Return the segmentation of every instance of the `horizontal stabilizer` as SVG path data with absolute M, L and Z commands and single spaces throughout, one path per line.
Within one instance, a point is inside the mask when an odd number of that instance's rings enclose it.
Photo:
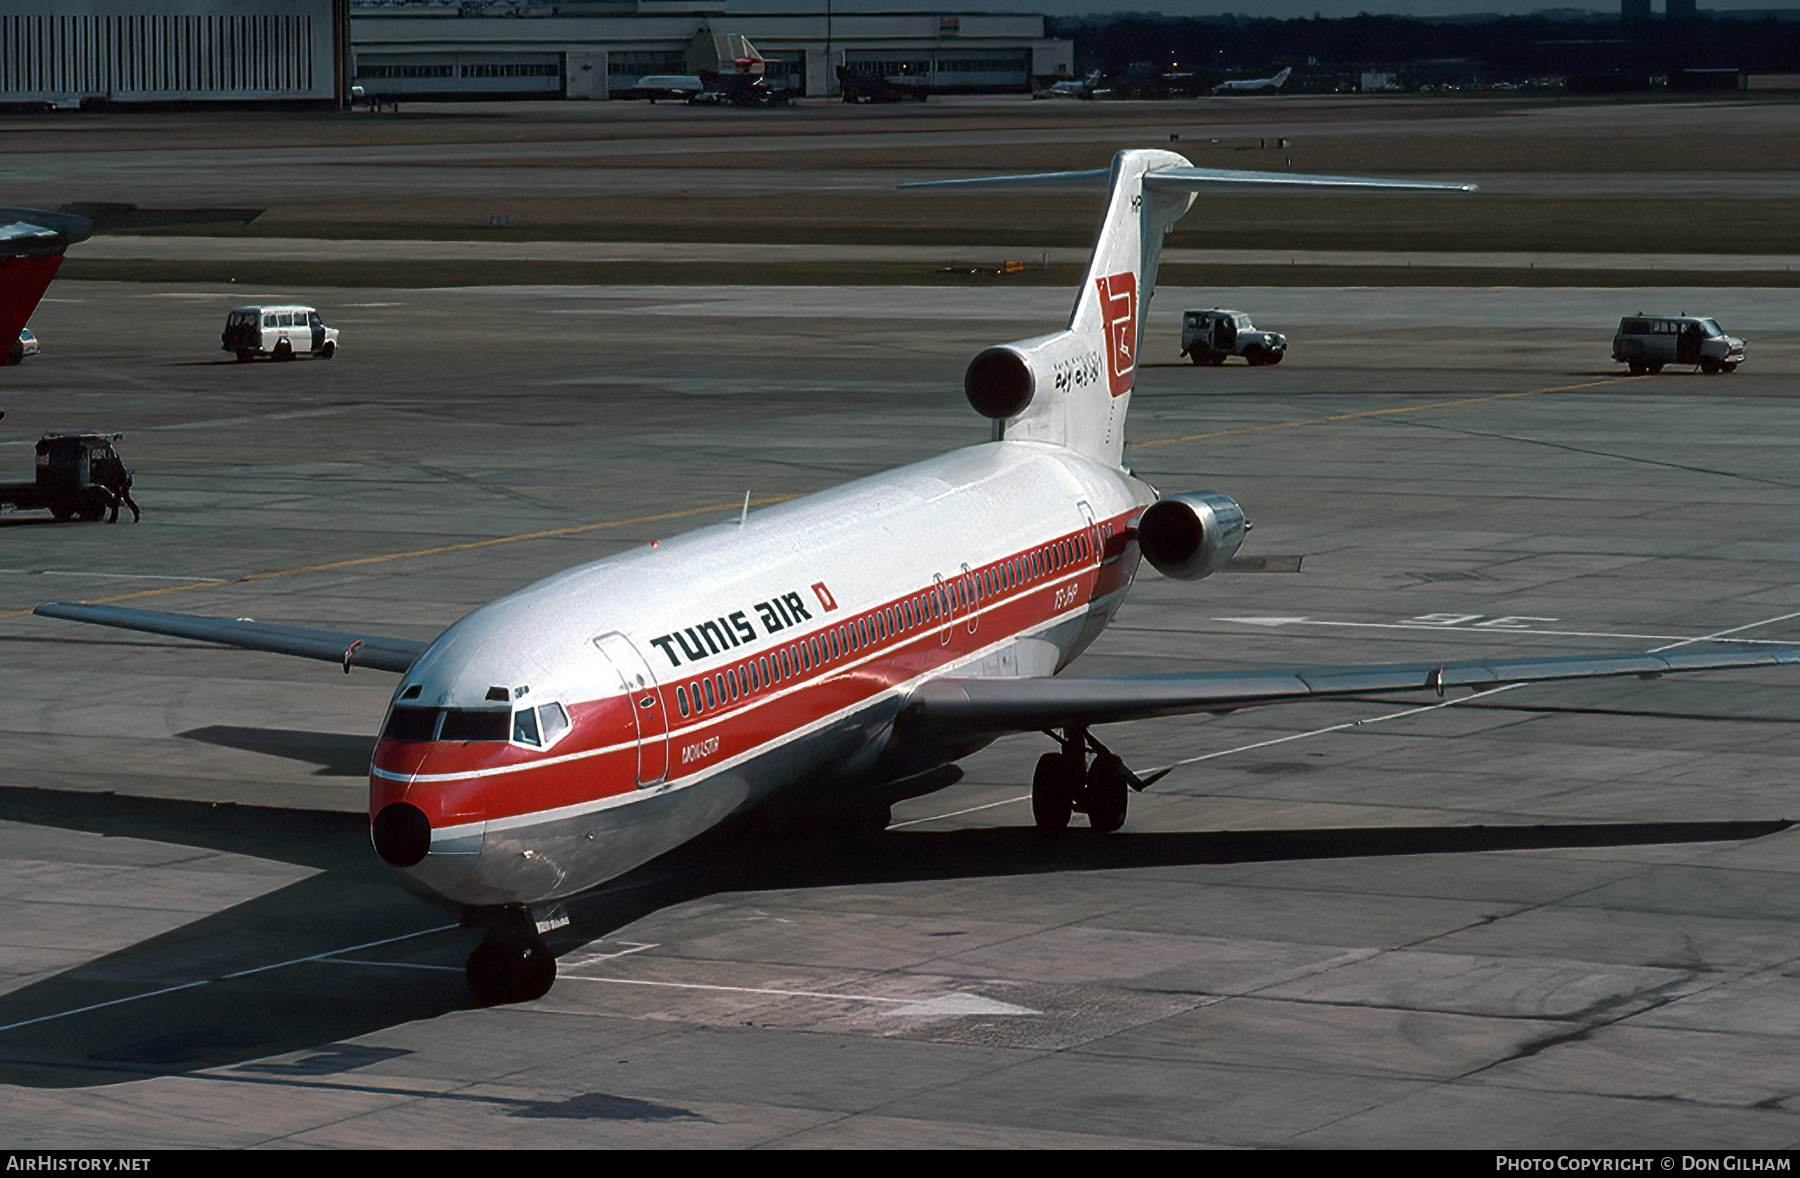
M 1458 182 L 1373 178 L 1295 173 L 1189 167 L 1157 168 L 1146 172 L 1142 180 L 1145 188 L 1184 191 L 1193 191 L 1208 186 L 1222 183 L 1377 189 L 1405 189 L 1471 192 L 1477 190 L 1477 185 Z
M 1297 173 L 1205 168 L 1190 166 L 1161 166 L 1142 173 L 1143 187 L 1173 191 L 1194 191 L 1216 184 L 1238 184 L 1448 191 L 1475 191 L 1477 186 L 1469 183 L 1404 179 L 1391 179 Z M 1088 183 L 1100 185 L 1108 180 L 1111 170 L 1106 168 L 1003 176 L 908 182 L 897 186 L 904 189 L 942 187 L 967 188 L 980 187 L 1016 187 Z
M 429 646 L 429 642 L 346 632 L 328 631 L 266 623 L 85 604 L 53 602 L 38 605 L 32 613 L 43 616 L 216 643 L 242 648 L 330 662 L 343 666 L 347 674 L 352 665 L 403 674 Z
M 1104 184 L 1110 176 L 1110 168 L 1064 171 L 1006 176 L 908 182 L 897 185 L 900 189 L 923 188 L 1017 187 L 1047 184 Z
M 1537 658 L 1090 678 L 941 678 L 922 684 L 913 694 L 900 719 L 910 726 L 940 727 L 967 734 L 989 734 L 1108 723 L 1280 703 L 1417 690 L 1438 692 L 1457 686 L 1480 690 L 1516 683 L 1628 676 L 1800 664 L 1800 648 L 1623 655 L 1583 655 Z

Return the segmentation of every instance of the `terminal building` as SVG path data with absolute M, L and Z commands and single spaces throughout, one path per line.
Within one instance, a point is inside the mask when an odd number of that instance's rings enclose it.
M 696 48 L 728 39 L 749 41 L 766 61 L 759 69 L 770 81 L 813 96 L 837 94 L 838 67 L 939 92 L 1025 91 L 1072 75 L 1073 44 L 1047 37 L 1043 15 L 942 11 L 834 15 L 827 0 L 814 12 L 733 14 L 724 0 L 462 0 L 81 0 L 48 6 L 41 0 L 0 0 L 0 104 L 250 102 L 340 103 L 359 85 L 368 95 L 394 99 L 498 97 L 608 99 L 648 75 L 695 73 Z
M 0 104 L 74 106 L 84 102 L 173 103 L 201 101 L 335 103 L 349 85 L 348 0 L 64 0 L 0 0 Z
M 695 73 L 696 48 L 724 36 L 747 39 L 766 59 L 766 76 L 811 96 L 836 93 L 837 67 L 943 92 L 1020 91 L 1072 75 L 1072 43 L 1046 37 L 1043 15 L 940 12 L 832 15 L 825 4 L 817 12 L 732 14 L 724 0 L 591 0 L 581 3 L 510 3 L 482 8 L 371 1 L 352 10 L 357 79 L 371 93 L 447 96 L 486 93 L 601 99 L 631 88 L 644 76 Z

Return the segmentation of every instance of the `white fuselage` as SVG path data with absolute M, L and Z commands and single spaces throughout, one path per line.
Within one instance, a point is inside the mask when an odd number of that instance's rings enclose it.
M 816 790 L 824 801 L 879 800 L 882 786 L 942 764 L 969 749 L 919 748 L 893 739 L 893 718 L 917 683 L 942 675 L 1049 675 L 1091 642 L 1116 609 L 1137 567 L 1132 525 L 1153 494 L 1127 473 L 1055 445 L 1012 441 L 971 447 L 566 571 L 479 609 L 446 631 L 403 678 L 371 770 L 371 814 L 398 803 L 418 807 L 430 824 L 430 853 L 407 871 L 433 890 L 468 905 L 528 904 L 581 891 L 678 845 L 736 811 L 785 791 Z

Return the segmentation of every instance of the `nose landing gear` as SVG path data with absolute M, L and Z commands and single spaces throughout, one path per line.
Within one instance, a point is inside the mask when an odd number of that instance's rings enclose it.
M 488 926 L 485 937 L 467 959 L 465 974 L 471 993 L 479 1004 L 486 1006 L 532 1001 L 548 993 L 556 979 L 556 962 L 539 932 L 540 924 L 527 909 L 520 907 L 476 912 L 470 918 Z
M 1134 773 L 1121 759 L 1083 728 L 1069 728 L 1062 735 L 1046 732 L 1062 746 L 1061 752 L 1046 754 L 1038 760 L 1033 780 L 1032 803 L 1034 822 L 1041 831 L 1065 830 L 1074 811 L 1087 814 L 1090 828 L 1099 833 L 1111 833 L 1121 828 L 1127 815 L 1129 790 L 1141 791 L 1170 771 L 1166 768 L 1143 778 Z M 1091 750 L 1095 755 L 1090 763 L 1087 753 Z

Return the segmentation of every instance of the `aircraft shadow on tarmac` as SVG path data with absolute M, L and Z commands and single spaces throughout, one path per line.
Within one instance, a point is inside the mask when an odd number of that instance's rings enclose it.
M 360 1035 L 472 1006 L 460 965 L 480 934 L 457 926 L 457 916 L 403 889 L 370 849 L 365 815 L 28 788 L 0 788 L 0 820 L 249 855 L 314 869 L 309 877 L 0 996 L 0 1083 L 39 1088 L 93 1087 L 232 1064 L 277 1083 L 283 1075 L 322 1078 L 351 1071 L 394 1052 L 345 1044 Z M 1047 837 L 1028 827 L 889 833 L 853 839 L 749 839 L 727 827 L 565 904 L 571 922 L 548 939 L 560 955 L 665 908 L 715 893 L 1140 867 L 1752 839 L 1783 830 L 1791 823 L 1772 821 L 1400 828 L 1209 833 L 1183 832 Z M 292 1064 L 254 1065 L 251 1060 L 312 1050 Z
M 268 755 L 315 765 L 315 776 L 366 778 L 376 740 L 373 736 L 237 726 L 213 725 L 180 732 L 176 736 L 209 744 Z

